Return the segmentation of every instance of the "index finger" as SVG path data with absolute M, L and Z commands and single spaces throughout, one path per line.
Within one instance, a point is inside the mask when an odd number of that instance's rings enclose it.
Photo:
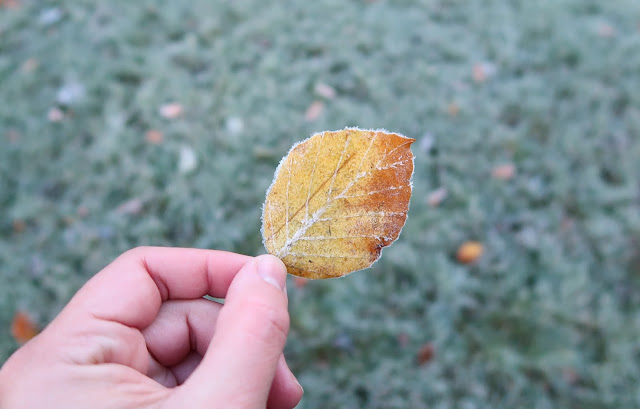
M 223 299 L 231 282 L 242 266 L 253 257 L 223 251 L 183 248 L 149 247 L 140 247 L 128 251 L 119 257 L 90 280 L 76 295 L 64 310 L 85 312 L 98 318 L 121 323 L 130 327 L 144 328 L 150 324 L 156 316 L 163 301 L 170 299 L 195 299 L 208 295 Z

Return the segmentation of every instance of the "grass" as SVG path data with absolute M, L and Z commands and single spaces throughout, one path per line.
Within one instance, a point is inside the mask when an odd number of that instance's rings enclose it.
M 0 11 L 0 214 L 0 328 L 8 328 L 16 310 L 26 311 L 42 326 L 52 319 L 82 283 L 120 253 L 136 245 L 190 246 L 262 254 L 259 219 L 261 204 L 278 161 L 293 143 L 315 132 L 353 126 L 390 129 L 415 138 L 416 170 L 409 222 L 399 239 L 371 269 L 344 278 L 290 286 L 292 328 L 286 356 L 307 392 L 300 408 L 349 407 L 386 408 L 632 408 L 640 405 L 640 139 L 640 4 L 635 0 L 489 1 L 333 1 L 301 2 L 221 1 L 57 1 L 23 1 Z M 481 240 L 486 253 L 473 265 L 458 264 L 453 254 L 467 240 Z M 516 175 L 507 181 L 491 177 L 492 169 L 505 163 L 515 165 Z M 0 362 L 18 347 L 7 332 L 0 333 Z M 415 359 L 419 348 L 428 342 L 434 346 L 433 358 L 420 366 Z M 437 207 L 427 204 L 428 193 L 443 186 L 449 194 Z M 162 117 L 162 105 L 178 103 L 184 111 L 176 118 Z M 317 100 L 324 104 L 319 116 L 305 119 L 305 110 Z M 337 96 L 328 98 L 315 91 L 318 83 L 333 87 Z

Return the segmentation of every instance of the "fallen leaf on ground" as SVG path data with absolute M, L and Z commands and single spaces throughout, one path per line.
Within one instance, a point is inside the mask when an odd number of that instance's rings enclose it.
M 503 180 L 509 180 L 514 177 L 516 173 L 516 169 L 514 164 L 508 163 L 506 164 L 499 165 L 493 168 L 491 174 L 494 179 Z
M 63 118 L 64 120 L 64 113 L 58 108 L 54 107 L 49 110 L 47 116 L 49 121 L 55 123 L 62 121 Z
M 335 89 L 328 85 L 323 83 L 317 83 L 314 89 L 315 93 L 318 95 L 323 97 L 327 99 L 331 99 L 335 98 L 336 94 L 336 93 Z
M 454 102 L 453 102 L 448 105 L 447 110 L 448 114 L 452 117 L 456 117 L 458 114 L 460 110 L 460 108 L 458 104 Z
M 616 35 L 616 31 L 614 27 L 607 23 L 602 23 L 598 25 L 597 31 L 598 35 L 605 38 L 611 38 L 615 36 Z
M 0 7 L 3 7 L 7 9 L 17 9 L 20 5 L 20 3 L 16 0 L 0 0 Z
M 324 109 L 324 103 L 321 101 L 315 101 L 308 107 L 305 113 L 304 117 L 305 121 L 310 122 L 314 121 L 319 118 L 319 116 L 323 113 Z
M 264 244 L 268 252 L 280 258 L 291 274 L 308 278 L 325 278 L 338 277 L 370 266 L 379 258 L 382 248 L 391 244 L 398 236 L 406 220 L 412 190 L 413 156 L 409 146 L 416 140 L 395 133 L 350 128 L 340 131 L 319 133 L 293 147 L 277 168 L 274 180 L 268 191 L 262 215 L 262 232 Z
M 23 344 L 30 340 L 38 334 L 38 329 L 37 331 L 36 325 L 30 317 L 26 313 L 22 311 L 18 311 L 14 315 L 11 326 L 11 333 L 13 337 L 18 343 Z
M 26 228 L 26 224 L 24 220 L 20 219 L 17 219 L 13 221 L 12 225 L 14 233 L 22 233 Z
M 476 83 L 483 83 L 486 79 L 486 75 L 484 71 L 483 66 L 480 64 L 474 64 L 472 74 L 473 74 L 473 78 Z
M 496 66 L 489 62 L 482 62 L 474 64 L 472 71 L 473 80 L 479 84 L 484 83 L 486 80 L 495 75 L 496 71 Z
M 164 136 L 162 132 L 157 130 L 151 129 L 153 130 L 148 130 L 145 134 L 145 140 L 149 143 L 154 145 L 158 145 L 163 143 L 164 139 Z
M 562 369 L 562 375 L 565 381 L 570 384 L 573 385 L 577 383 L 580 379 L 580 377 L 578 373 L 575 369 L 568 367 Z
M 294 284 L 296 288 L 304 288 L 308 283 L 308 279 L 301 277 L 296 276 L 295 278 L 294 276 Z
M 431 343 L 425 343 L 418 351 L 417 356 L 417 360 L 419 364 L 419 365 L 423 365 L 431 361 L 433 358 L 435 354 L 435 348 L 433 344 Z
M 30 58 L 26 60 L 25 60 L 21 66 L 20 68 L 21 72 L 25 73 L 29 73 L 33 72 L 37 68 L 39 64 L 38 62 L 39 61 L 34 58 Z
M 432 207 L 437 207 L 448 195 L 448 191 L 445 187 L 441 187 L 431 192 L 427 197 L 427 204 Z
M 134 198 L 124 202 L 117 207 L 116 210 L 117 213 L 125 215 L 136 215 L 140 213 L 144 205 L 144 201 L 140 198 Z
M 480 242 L 474 241 L 469 241 L 462 244 L 459 248 L 456 255 L 457 260 L 461 263 L 465 264 L 469 264 L 475 261 L 482 255 L 484 250 L 483 246 Z
M 79 206 L 77 209 L 76 213 L 78 217 L 83 218 L 88 216 L 89 214 L 89 209 L 85 206 Z
M 13 129 L 10 129 L 6 131 L 6 137 L 9 142 L 14 143 L 18 142 L 20 140 L 21 136 L 21 135 L 17 130 Z
M 167 103 L 169 104 L 162 105 L 159 110 L 161 116 L 167 119 L 174 119 L 182 115 L 183 111 L 182 105 L 178 103 Z

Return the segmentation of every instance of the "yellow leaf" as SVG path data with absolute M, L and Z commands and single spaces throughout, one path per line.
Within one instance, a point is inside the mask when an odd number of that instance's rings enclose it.
M 273 182 L 267 193 L 262 216 L 262 232 L 264 244 L 268 252 L 280 258 L 285 264 L 290 274 L 310 278 L 326 278 L 337 277 L 368 267 L 378 259 L 382 248 L 391 244 L 398 236 L 406 220 L 412 188 L 413 158 L 410 147 L 415 140 L 395 133 L 348 128 L 341 131 L 319 133 L 293 147 L 279 165 Z

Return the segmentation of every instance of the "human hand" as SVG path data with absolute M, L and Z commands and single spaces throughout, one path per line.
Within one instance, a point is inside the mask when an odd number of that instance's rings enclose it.
M 183 408 L 292 408 L 301 400 L 302 389 L 285 363 L 282 353 L 289 327 L 284 266 L 277 258 L 267 255 L 254 258 L 221 251 L 171 248 L 145 247 L 127 251 L 90 280 L 43 332 L 14 353 L 0 370 L 0 408 Z M 226 300 L 224 305 L 201 298 L 206 294 Z

